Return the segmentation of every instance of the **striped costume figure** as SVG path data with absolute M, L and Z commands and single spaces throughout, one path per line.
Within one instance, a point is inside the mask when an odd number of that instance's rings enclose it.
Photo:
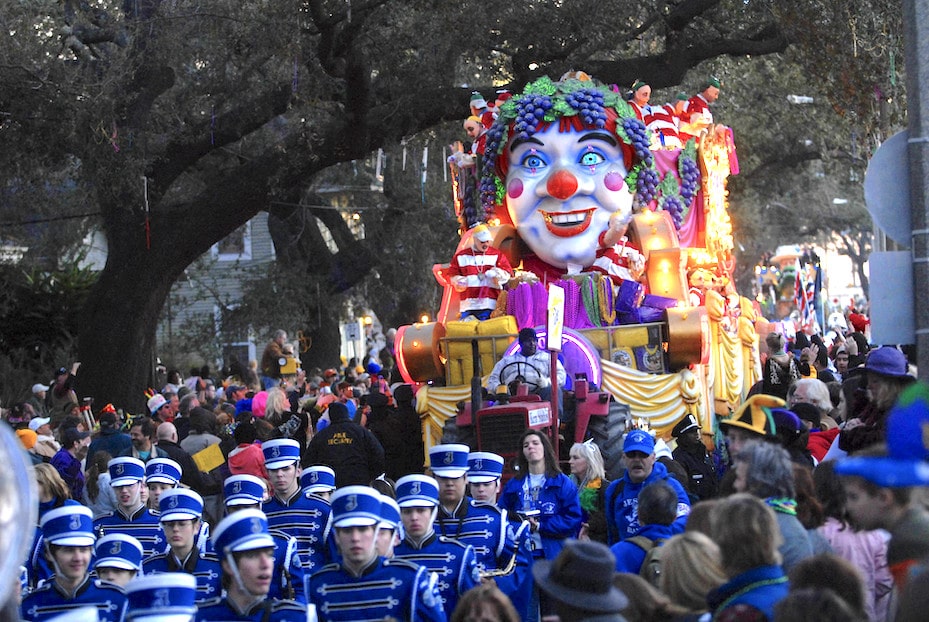
M 460 294 L 460 308 L 462 320 L 472 316 L 480 320 L 488 319 L 495 307 L 499 293 L 512 275 L 513 270 L 506 256 L 490 245 L 492 235 L 485 225 L 479 225 L 471 230 L 471 245 L 460 250 L 454 255 L 444 275 Z

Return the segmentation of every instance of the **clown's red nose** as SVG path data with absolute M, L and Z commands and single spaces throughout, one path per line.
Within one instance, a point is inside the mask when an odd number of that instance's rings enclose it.
M 551 196 L 561 200 L 565 200 L 572 196 L 577 191 L 578 183 L 574 175 L 565 170 L 559 170 L 547 181 L 547 191 Z

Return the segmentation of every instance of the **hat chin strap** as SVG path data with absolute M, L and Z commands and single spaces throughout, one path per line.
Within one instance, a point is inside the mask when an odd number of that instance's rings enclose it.
M 253 598 L 244 609 L 246 611 L 250 610 L 257 603 L 265 599 L 266 595 L 264 594 L 254 594 L 247 589 L 242 578 L 235 560 L 233 552 L 228 552 L 226 555 L 226 559 L 229 564 L 234 580 L 242 593 Z

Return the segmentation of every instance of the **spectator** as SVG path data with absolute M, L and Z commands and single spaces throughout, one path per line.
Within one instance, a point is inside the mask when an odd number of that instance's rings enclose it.
M 592 440 L 582 443 L 576 443 L 571 447 L 569 462 L 571 473 L 570 478 L 579 490 L 579 500 L 582 510 L 582 525 L 578 538 L 582 540 L 588 539 L 606 543 L 607 539 L 607 529 L 605 509 L 605 492 L 611 482 L 606 479 L 603 457 L 598 446 Z
M 707 600 L 714 619 L 736 614 L 756 617 L 735 617 L 730 619 L 756 620 L 773 618 L 775 604 L 788 594 L 788 580 L 781 567 L 781 557 L 778 549 L 782 542 L 782 538 L 774 511 L 760 499 L 748 494 L 736 494 L 718 501 L 714 509 L 713 538 L 721 552 L 722 568 L 729 580 L 708 595 Z
M 263 352 L 261 360 L 261 387 L 266 390 L 278 385 L 281 379 L 281 374 L 280 370 L 284 356 L 283 347 L 287 340 L 287 335 L 286 331 L 280 329 L 275 331 L 270 342 L 266 346 Z
M 109 512 L 115 512 L 117 505 L 116 496 L 110 484 L 110 477 L 107 466 L 112 457 L 107 451 L 98 451 L 89 455 L 85 486 L 82 500 L 85 505 L 91 508 L 95 518 Z
M 336 473 L 337 487 L 352 485 L 365 485 L 384 472 L 384 450 L 377 438 L 368 430 L 350 420 L 345 405 L 338 402 L 332 402 L 329 406 L 330 425 L 316 434 L 310 442 L 303 459 L 303 465 L 321 464 L 331 467 Z
M 616 558 L 616 572 L 638 574 L 648 554 L 653 548 L 662 546 L 672 535 L 672 524 L 676 521 L 678 502 L 677 491 L 668 484 L 659 480 L 644 486 L 639 493 L 637 500 L 638 520 L 641 526 L 634 535 L 613 545 L 611 549 Z
M 751 493 L 761 499 L 774 510 L 781 537 L 780 553 L 784 570 L 789 571 L 797 562 L 813 555 L 812 547 L 807 532 L 797 518 L 797 507 L 792 464 L 788 454 L 784 449 L 773 444 L 756 442 L 749 445 L 740 453 L 735 465 L 736 474 L 735 491 Z
M 152 420 L 146 417 L 141 417 L 132 422 L 130 429 L 131 447 L 121 452 L 119 456 L 129 456 L 140 460 L 144 463 L 153 458 L 167 458 L 171 457 L 166 452 L 155 445 L 155 436 L 156 432 L 155 425 Z
M 865 611 L 865 591 L 862 574 L 853 564 L 831 553 L 824 553 L 804 560 L 795 566 L 789 573 L 791 591 L 807 589 L 820 591 L 827 590 L 832 591 L 844 601 L 854 614 L 849 620 L 869 620 Z M 806 617 L 806 619 L 822 619 Z
M 49 461 L 61 447 L 52 434 L 49 417 L 35 417 L 28 422 L 28 428 L 36 433 L 36 444 L 34 450 L 36 454 L 41 456 Z
M 635 535 L 641 526 L 637 511 L 637 500 L 639 492 L 647 485 L 657 481 L 665 481 L 678 493 L 677 517 L 673 525 L 673 533 L 683 532 L 690 509 L 689 497 L 681 484 L 669 474 L 665 466 L 656 462 L 655 441 L 650 434 L 642 430 L 635 429 L 627 434 L 623 445 L 626 467 L 623 477 L 613 482 L 606 491 L 606 508 L 608 535 L 611 544 Z
M 157 430 L 158 448 L 166 453 L 168 457 L 180 465 L 182 470 L 181 483 L 197 492 L 202 496 L 218 494 L 220 490 L 220 484 L 209 475 L 200 471 L 196 463 L 188 452 L 181 448 L 178 442 L 176 427 L 170 423 L 162 423 Z
M 798 362 L 790 352 L 786 351 L 784 336 L 776 332 L 770 332 L 765 339 L 768 350 L 768 355 L 763 366 L 762 383 L 762 393 L 775 396 L 786 401 L 787 392 L 790 385 L 801 378 L 801 373 Z
M 813 472 L 813 479 L 817 497 L 822 504 L 826 522 L 817 529 L 830 544 L 835 554 L 849 561 L 863 574 L 866 592 L 865 610 L 870 620 L 882 622 L 888 619 L 889 603 L 894 584 L 887 562 L 887 541 L 882 531 L 862 531 L 852 525 L 847 506 L 846 494 L 839 477 L 834 473 L 835 461 L 830 460 L 820 464 Z
M 85 480 L 81 461 L 86 457 L 90 443 L 89 434 L 76 428 L 66 428 L 62 434 L 62 448 L 51 458 L 50 463 L 59 473 L 68 486 L 71 498 L 76 499 L 82 499 Z
M 451 617 L 449 622 L 472 622 L 476 620 L 485 620 L 497 622 L 520 622 L 520 618 L 510 600 L 494 583 L 490 582 L 480 585 L 465 593 L 459 601 Z
M 797 518 L 806 530 L 814 555 L 833 552 L 831 545 L 817 529 L 825 523 L 825 515 L 822 505 L 817 498 L 811 474 L 809 470 L 797 464 L 793 464 L 794 483 L 797 505 Z
M 400 455 L 386 456 L 388 475 L 395 479 L 407 474 L 424 473 L 424 446 L 421 419 L 413 404 L 414 398 L 413 385 L 404 384 L 396 387 L 394 391 L 394 398 L 396 403 L 395 422 L 405 447 L 404 451 Z M 391 471 L 395 473 L 396 477 L 390 475 Z
M 864 622 L 868 620 L 850 606 L 831 589 L 820 589 L 806 588 L 791 591 L 788 595 L 775 606 L 774 622 Z
M 37 454 L 35 450 L 37 441 L 37 436 L 35 432 L 27 428 L 16 430 L 16 434 L 19 440 L 29 457 L 33 465 L 41 464 L 48 462 L 49 458 L 45 458 Z
M 48 412 L 46 403 L 47 393 L 50 387 L 41 383 L 37 383 L 32 386 L 31 391 L 32 395 L 27 401 L 32 407 L 37 416 L 45 417 L 48 416 Z
M 108 453 L 112 456 L 122 455 L 125 451 L 131 451 L 132 441 L 131 436 L 120 430 L 118 417 L 115 411 L 104 410 L 98 417 L 100 432 L 92 441 L 87 455 L 93 455 L 99 451 L 104 451 Z
M 201 407 L 193 408 L 190 414 L 190 432 L 187 437 L 180 441 L 180 447 L 190 454 L 193 455 L 212 445 L 221 443 L 221 439 L 214 434 L 216 415 Z
M 235 449 L 229 452 L 227 461 L 229 472 L 234 475 L 241 474 L 248 474 L 268 481 L 268 474 L 265 468 L 265 460 L 260 444 L 256 443 L 257 437 L 257 429 L 251 421 L 243 421 L 238 424 L 233 432 L 236 445 Z
M 848 413 L 849 421 L 838 437 L 838 445 L 841 450 L 850 453 L 884 442 L 886 438 L 886 422 L 890 410 L 902 392 L 915 380 L 909 373 L 906 357 L 897 349 L 887 346 L 870 351 L 865 365 L 867 389 L 857 388 Z
M 707 612 L 707 595 L 725 583 L 727 578 L 721 567 L 721 553 L 718 546 L 704 533 L 693 531 L 687 531 L 670 538 L 664 545 L 662 551 L 662 569 L 658 587 L 674 603 L 684 608 L 693 619 Z
M 582 620 L 594 616 L 600 622 L 619 622 L 626 619 L 619 613 L 628 606 L 629 601 L 622 591 L 612 584 L 615 561 L 607 546 L 597 542 L 568 541 L 555 559 L 537 561 L 531 570 L 540 589 L 551 598 L 556 613 L 561 620 Z
M 71 404 L 77 407 L 78 401 L 77 396 L 72 389 L 72 385 L 76 374 L 80 366 L 80 362 L 75 362 L 70 371 L 63 367 L 57 369 L 55 373 L 55 379 L 47 397 L 47 411 L 52 419 L 53 427 L 57 427 L 59 423 L 70 410 L 70 406 L 66 412 L 65 407 Z

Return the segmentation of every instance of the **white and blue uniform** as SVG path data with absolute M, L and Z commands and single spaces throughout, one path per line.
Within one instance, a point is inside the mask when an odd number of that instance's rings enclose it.
M 102 515 L 94 521 L 94 529 L 99 537 L 112 533 L 122 533 L 136 538 L 142 546 L 146 557 L 162 552 L 167 548 L 167 543 L 160 525 L 159 517 L 151 513 L 146 506 L 142 505 L 128 516 L 120 510 Z
M 22 620 L 30 622 L 39 622 L 83 607 L 92 606 L 97 607 L 100 622 L 122 622 L 125 614 L 127 597 L 118 585 L 97 579 L 91 579 L 88 575 L 80 586 L 71 594 L 64 592 L 58 585 L 53 578 L 35 590 L 23 600 L 20 609 Z
M 224 598 L 217 598 L 198 605 L 198 613 L 194 619 L 198 622 L 260 622 L 264 621 L 283 622 L 307 622 L 307 612 L 305 607 L 293 601 L 263 599 L 246 611 L 239 611 L 232 602 Z
M 460 596 L 470 589 L 480 584 L 474 549 L 469 545 L 433 533 L 418 544 L 407 538 L 394 548 L 395 559 L 403 559 L 426 568 L 434 575 L 445 612 L 450 617 L 456 606 Z
M 357 577 L 338 564 L 330 564 L 310 577 L 307 589 L 311 603 L 315 605 L 319 621 L 377 620 L 392 619 L 425 622 L 446 621 L 446 616 L 441 604 L 441 598 L 430 580 L 428 570 L 409 561 L 377 557 Z
M 221 579 L 222 575 L 222 570 L 219 558 L 213 554 L 203 554 L 195 546 L 187 559 L 182 561 L 177 559 L 171 551 L 151 556 L 143 561 L 143 571 L 145 575 L 173 572 L 188 573 L 196 578 L 196 602 L 199 604 L 221 595 L 222 591 Z
M 269 527 L 279 530 L 295 538 L 297 542 L 297 551 L 308 574 L 320 568 L 331 559 L 329 538 L 331 529 L 331 508 L 325 500 L 314 495 L 305 494 L 302 490 L 298 490 L 289 499 L 282 501 L 275 496 L 261 506 L 268 519 Z

